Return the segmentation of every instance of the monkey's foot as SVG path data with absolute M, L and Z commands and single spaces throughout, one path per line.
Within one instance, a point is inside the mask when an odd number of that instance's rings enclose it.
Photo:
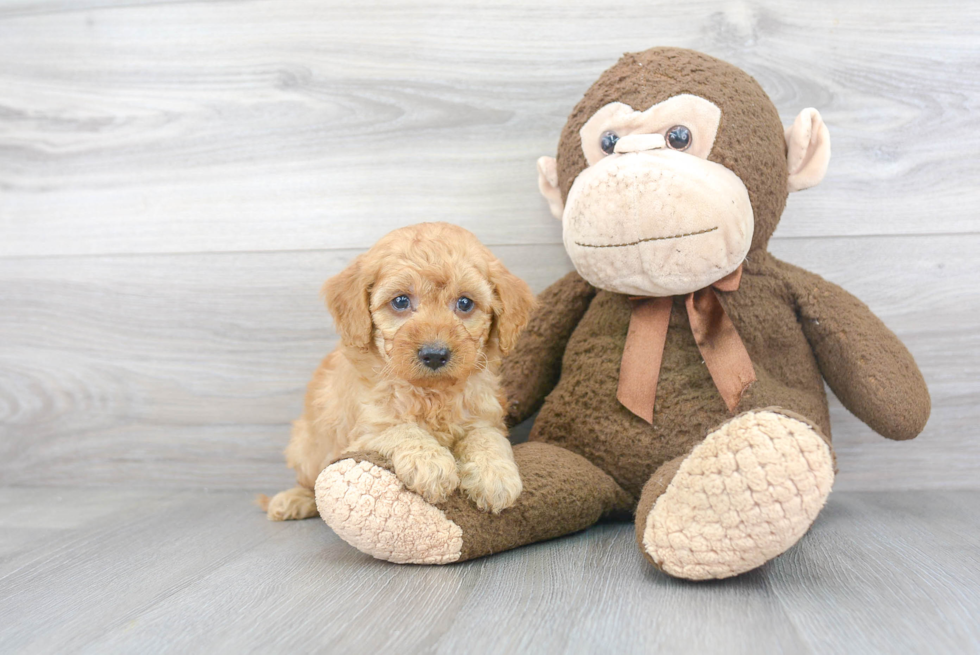
M 358 457 L 339 460 L 322 471 L 315 484 L 316 504 L 322 518 L 342 539 L 359 550 L 376 558 L 396 563 L 445 564 L 459 560 L 462 548 L 462 529 L 440 510 L 406 488 L 393 472 L 366 459 Z
M 664 492 L 660 495 L 646 517 L 641 544 L 646 556 L 659 568 L 673 576 L 695 580 L 731 577 L 758 567 L 792 547 L 810 527 L 829 495 L 834 478 L 833 458 L 828 444 L 811 426 L 774 408 L 744 413 L 716 429 L 685 458 Z

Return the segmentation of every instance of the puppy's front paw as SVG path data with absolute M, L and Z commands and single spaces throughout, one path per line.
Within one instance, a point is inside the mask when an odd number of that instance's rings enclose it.
M 513 505 L 522 490 L 522 481 L 516 464 L 507 458 L 481 463 L 469 462 L 461 465 L 461 488 L 480 510 L 497 513 Z
M 392 455 L 391 459 L 397 476 L 408 489 L 420 495 L 428 502 L 433 504 L 443 502 L 460 484 L 455 458 L 448 450 L 440 446 L 430 448 L 416 449 L 405 452 L 399 452 Z

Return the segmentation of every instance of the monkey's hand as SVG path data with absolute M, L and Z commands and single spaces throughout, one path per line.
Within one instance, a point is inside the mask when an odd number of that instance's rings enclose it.
M 914 438 L 923 430 L 931 410 L 930 396 L 923 378 L 912 356 L 901 342 L 866 305 L 840 287 L 804 270 L 779 262 L 796 299 L 799 318 L 824 378 L 845 407 L 875 431 L 889 439 L 902 440 Z
M 538 296 L 538 305 L 512 351 L 503 360 L 501 370 L 503 386 L 508 398 L 508 410 L 507 423 L 512 426 L 524 421 L 536 411 L 559 380 L 562 360 L 569 338 L 588 308 L 597 290 L 573 271 L 549 286 Z

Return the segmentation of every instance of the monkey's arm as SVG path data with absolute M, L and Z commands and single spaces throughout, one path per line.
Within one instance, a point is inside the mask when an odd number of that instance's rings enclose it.
M 532 315 L 527 326 L 513 349 L 502 361 L 502 379 L 509 403 L 507 423 L 514 426 L 533 414 L 556 385 L 560 376 L 562 360 L 568 340 L 584 314 L 597 291 L 574 271 L 549 286 L 538 297 L 538 307 Z
M 777 262 L 796 299 L 798 316 L 824 378 L 845 407 L 879 434 L 894 441 L 912 439 L 921 432 L 929 417 L 931 406 L 930 396 L 923 378 L 912 356 L 901 342 L 866 305 L 840 287 L 814 274 L 783 262 Z

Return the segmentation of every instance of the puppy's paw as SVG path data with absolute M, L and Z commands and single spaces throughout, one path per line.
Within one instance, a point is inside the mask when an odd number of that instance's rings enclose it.
M 522 481 L 516 464 L 511 459 L 495 459 L 478 464 L 474 462 L 468 462 L 460 465 L 461 481 L 461 488 L 479 509 L 496 514 L 514 504 L 522 490 Z
M 318 515 L 313 490 L 297 487 L 292 489 L 277 493 L 269 502 L 266 510 L 268 519 L 274 521 L 296 520 L 309 518 Z
M 428 502 L 433 504 L 443 502 L 458 488 L 460 483 L 455 459 L 448 449 L 438 446 L 434 446 L 393 453 L 391 460 L 397 476 L 408 489 L 420 495 Z

